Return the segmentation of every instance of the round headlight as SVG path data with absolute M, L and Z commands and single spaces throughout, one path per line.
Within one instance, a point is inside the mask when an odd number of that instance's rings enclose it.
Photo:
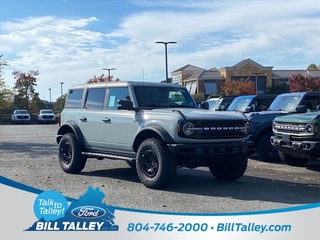
M 244 126 L 243 127 L 243 132 L 246 134 L 248 134 L 250 130 L 250 122 L 245 122 Z
M 192 135 L 194 132 L 195 131 L 191 129 L 194 128 L 194 124 L 193 124 L 190 122 L 186 122 L 183 126 L 183 133 L 188 136 Z
M 305 127 L 305 131 L 306 133 L 311 135 L 312 134 L 314 133 L 314 129 L 312 124 L 307 124 Z

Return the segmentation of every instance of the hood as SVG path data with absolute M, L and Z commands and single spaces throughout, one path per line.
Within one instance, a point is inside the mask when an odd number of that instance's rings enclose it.
M 217 111 L 212 111 L 203 109 L 179 108 L 170 108 L 166 109 L 157 109 L 151 110 L 155 113 L 160 113 L 164 115 L 169 114 L 179 114 L 179 111 L 186 119 L 190 119 L 215 120 L 226 120 L 224 119 L 231 120 L 247 120 L 247 117 L 243 114 L 239 112 L 235 112 Z
M 319 115 L 320 117 L 320 112 L 316 112 L 312 113 L 308 113 L 296 114 L 291 114 L 280 116 L 275 119 L 275 121 L 287 122 L 304 123 L 308 123 L 314 121 Z
M 256 115 L 266 116 L 271 115 L 278 115 L 283 113 L 287 113 L 288 112 L 278 111 L 262 111 L 260 112 L 253 112 L 245 113 L 246 117 L 248 117 L 248 118 L 253 116 Z
M 30 116 L 30 114 L 28 113 L 17 113 L 14 115 L 25 116 Z
M 41 113 L 38 115 L 54 115 L 56 114 L 50 113 Z

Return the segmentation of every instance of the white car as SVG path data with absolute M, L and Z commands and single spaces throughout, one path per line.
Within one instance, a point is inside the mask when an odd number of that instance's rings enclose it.
M 26 110 L 22 109 L 24 110 L 14 110 L 14 111 L 11 117 L 12 123 L 13 124 L 19 123 L 23 123 L 30 124 L 31 120 L 31 118 L 30 113 Z
M 56 120 L 54 112 L 50 109 L 44 109 L 40 110 L 40 111 L 38 115 L 38 124 L 45 123 L 52 123 L 52 124 L 56 123 Z

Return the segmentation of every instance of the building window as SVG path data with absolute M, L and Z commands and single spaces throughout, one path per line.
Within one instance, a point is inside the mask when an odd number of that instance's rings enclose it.
M 206 95 L 210 95 L 216 93 L 217 93 L 217 86 L 215 82 L 205 82 L 204 85 L 205 93 Z
M 187 89 L 189 93 L 190 91 L 192 82 L 191 84 L 191 82 L 187 82 L 185 86 Z
M 190 94 L 195 94 L 196 92 L 197 86 L 197 82 L 193 82 L 191 83 L 190 92 L 189 90 Z

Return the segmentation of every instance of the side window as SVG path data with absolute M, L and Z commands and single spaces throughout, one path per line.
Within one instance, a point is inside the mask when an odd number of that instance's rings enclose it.
M 88 90 L 86 102 L 86 109 L 91 110 L 102 110 L 103 108 L 104 101 L 105 97 L 106 88 L 90 88 Z
M 319 99 L 317 97 L 311 96 L 306 96 L 304 99 L 302 104 L 307 106 L 307 111 L 316 111 L 317 107 L 318 104 L 319 106 Z
M 105 109 L 110 110 L 117 110 L 117 106 L 118 100 L 125 99 L 130 99 L 130 97 L 129 92 L 127 87 L 112 87 L 107 89 L 107 103 L 105 107 Z
M 68 95 L 68 96 L 65 107 L 68 108 L 81 108 L 82 106 L 82 105 L 83 89 L 70 89 Z

